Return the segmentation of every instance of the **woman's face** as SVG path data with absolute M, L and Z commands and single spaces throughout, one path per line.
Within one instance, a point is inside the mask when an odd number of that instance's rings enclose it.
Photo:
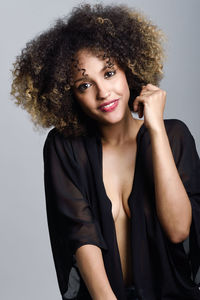
M 113 124 L 119 122 L 126 117 L 127 113 L 130 112 L 128 105 L 130 94 L 129 88 L 124 71 L 115 64 L 111 67 L 108 68 L 107 59 L 104 60 L 96 56 L 87 50 L 82 50 L 77 53 L 78 64 L 80 71 L 76 70 L 74 77 L 74 94 L 82 109 L 86 114 L 100 123 L 107 124 Z M 109 102 L 110 106 L 105 106 L 107 102 Z

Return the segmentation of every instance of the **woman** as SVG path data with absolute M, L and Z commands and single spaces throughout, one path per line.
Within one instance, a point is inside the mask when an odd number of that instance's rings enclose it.
M 140 13 L 125 6 L 83 5 L 73 10 L 69 18 L 60 19 L 54 26 L 27 44 L 15 64 L 12 92 L 18 103 L 30 113 L 35 124 L 45 127 L 55 126 L 48 134 L 44 147 L 44 174 L 48 223 L 52 249 L 62 299 L 140 299 L 145 300 L 200 299 L 200 287 L 195 278 L 200 264 L 200 164 L 193 137 L 185 124 L 179 120 L 162 120 L 166 99 L 166 92 L 157 87 L 162 77 L 163 55 L 163 33 Z M 185 250 L 183 242 L 189 238 L 189 253 Z M 134 118 L 131 112 L 138 112 L 139 119 Z

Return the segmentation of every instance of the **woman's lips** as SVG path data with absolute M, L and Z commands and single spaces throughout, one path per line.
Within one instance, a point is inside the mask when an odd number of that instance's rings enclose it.
M 112 102 L 105 106 L 101 106 L 99 109 L 104 112 L 110 112 L 114 110 L 118 105 L 118 103 L 119 99 L 117 99 L 113 101 Z

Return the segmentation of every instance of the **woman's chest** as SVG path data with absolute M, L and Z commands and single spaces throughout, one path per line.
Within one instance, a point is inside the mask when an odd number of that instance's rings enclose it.
M 126 216 L 130 219 L 130 210 L 128 204 L 128 200 L 131 193 L 133 187 L 134 175 L 135 171 L 136 151 L 136 143 L 132 143 L 125 147 L 119 148 L 113 152 L 112 149 L 108 149 L 103 147 L 102 164 L 103 170 L 102 168 L 103 181 L 106 193 L 112 204 L 112 212 L 113 218 L 115 222 L 120 218 L 124 218 Z

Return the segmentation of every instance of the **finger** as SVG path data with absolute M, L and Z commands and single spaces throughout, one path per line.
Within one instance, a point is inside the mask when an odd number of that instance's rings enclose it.
M 142 105 L 143 106 L 144 97 L 140 96 L 137 96 L 134 101 L 133 104 L 133 106 L 134 112 L 138 112 L 139 110 L 139 106 Z
M 144 103 L 147 97 L 146 94 L 140 94 L 140 95 L 136 97 L 134 102 L 136 102 L 134 103 L 138 105 L 140 103 Z
M 137 104 L 135 100 L 134 102 L 133 105 L 133 110 L 134 112 L 138 112 L 138 102 Z
M 141 90 L 140 96 L 142 96 L 151 95 L 152 93 L 152 91 L 144 90 L 142 92 Z
M 145 91 L 143 90 L 150 91 L 155 91 L 160 89 L 158 87 L 154 85 L 149 83 L 150 84 L 148 84 L 144 87 L 145 88 L 141 90 Z
M 139 103 L 138 108 L 138 114 L 139 118 L 142 118 L 143 116 L 144 107 L 143 103 Z
M 138 112 L 139 105 L 139 101 L 138 101 L 135 99 L 133 103 L 133 108 L 134 112 Z

